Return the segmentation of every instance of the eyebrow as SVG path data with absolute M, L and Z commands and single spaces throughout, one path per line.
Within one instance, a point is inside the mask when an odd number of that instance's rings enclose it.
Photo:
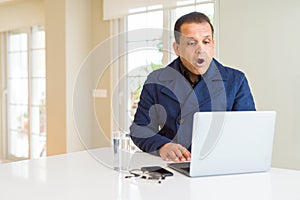
M 193 37 L 184 36 L 184 38 L 189 39 L 195 40 L 195 38 Z M 211 35 L 207 35 L 203 37 L 206 39 L 209 38 L 209 39 L 213 37 Z

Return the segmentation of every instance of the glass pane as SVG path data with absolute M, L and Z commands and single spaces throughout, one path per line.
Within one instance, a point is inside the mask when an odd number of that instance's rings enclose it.
M 128 52 L 130 52 L 139 49 L 156 49 L 161 52 L 162 46 L 163 29 L 140 29 L 140 30 L 136 30 L 134 31 L 128 32 L 127 37 L 127 44 L 128 42 L 127 48 Z
M 39 49 L 37 50 L 32 50 L 32 77 L 45 77 L 45 49 Z
M 191 5 L 195 3 L 195 0 L 177 0 L 176 3 L 177 6 L 182 6 L 187 5 L 185 6 L 190 5 Z
M 134 30 L 135 29 L 154 28 L 159 28 L 159 29 L 163 28 L 163 12 L 161 11 L 157 11 L 153 12 L 148 12 L 139 14 L 129 15 L 128 18 L 128 31 Z
M 28 110 L 27 106 L 17 105 L 9 105 L 8 109 L 9 115 L 8 117 L 9 121 L 8 125 L 8 129 L 17 130 L 25 132 L 28 132 Z
M 208 3 L 206 4 L 200 4 L 196 6 L 196 11 L 202 12 L 207 15 L 210 19 L 212 24 L 214 23 L 214 4 L 212 3 Z
M 177 8 L 175 11 L 175 15 L 173 20 L 172 27 L 174 27 L 176 20 L 183 15 L 184 15 L 193 11 L 196 11 L 201 12 L 207 15 L 210 19 L 213 25 L 214 8 L 214 4 L 212 3 L 207 3 L 205 4 L 199 4 L 195 6 L 189 6 Z
M 186 14 L 191 12 L 196 11 L 196 10 L 195 6 L 188 6 L 184 7 L 176 8 L 175 17 L 176 20 L 174 21 L 172 27 L 174 27 L 175 21 L 180 17 Z
M 31 109 L 31 158 L 37 158 L 45 155 L 46 147 L 46 123 L 45 106 L 32 106 Z
M 157 65 L 161 65 L 162 61 L 162 56 L 163 56 L 162 52 L 161 52 L 157 50 L 142 50 L 134 52 L 128 54 L 128 72 L 130 72 L 139 67 L 146 66 L 143 76 L 147 76 L 152 70 L 158 68 L 154 66 Z M 144 71 L 139 71 L 140 73 Z M 149 66 L 148 68 L 146 67 Z M 150 66 L 150 70 L 149 68 Z
M 28 47 L 27 40 L 27 34 L 25 33 L 14 33 L 10 32 L 8 38 L 8 45 L 9 43 L 8 50 L 9 52 L 16 51 L 27 51 Z
M 8 64 L 9 62 L 8 71 L 8 77 L 15 77 L 13 78 L 19 77 L 17 78 L 24 77 L 28 77 L 28 56 L 27 52 L 19 52 L 13 53 L 13 52 L 8 54 Z
M 43 78 L 35 78 L 33 79 L 32 80 L 31 97 L 31 105 L 45 105 L 45 100 L 46 90 L 45 79 Z
M 44 136 L 33 135 L 35 134 L 31 135 L 31 147 L 30 145 L 31 151 L 31 158 L 38 158 L 44 156 L 45 156 L 46 144 L 46 137 Z
M 129 73 L 127 77 L 128 85 L 128 95 L 129 99 L 128 108 L 129 117 L 131 121 L 130 122 L 132 121 L 137 108 L 137 105 L 139 101 L 140 95 L 142 88 L 147 76 L 144 76 L 145 72 L 146 71 L 144 67 L 139 67 L 141 68 L 136 68 L 134 71 L 130 72 Z
M 9 79 L 8 82 L 8 102 L 11 104 L 28 104 L 28 80 L 26 79 Z
M 183 15 L 189 13 L 193 11 L 196 11 L 201 12 L 207 15 L 211 20 L 213 19 L 214 11 L 214 4 L 212 3 L 206 3 L 204 4 L 199 4 L 191 6 L 182 7 L 176 8 L 175 15 L 175 19 L 177 19 Z M 172 28 L 174 25 L 173 23 L 173 25 Z M 175 24 L 175 21 L 174 22 Z
M 31 46 L 32 44 L 32 49 L 44 49 L 45 47 L 45 34 L 44 27 L 39 26 L 35 26 L 33 27 L 32 28 L 32 42 Z
M 31 109 L 31 124 L 30 122 L 31 128 L 30 126 L 32 134 L 36 135 L 45 136 L 46 128 L 46 121 L 45 106 L 32 106 Z
M 28 158 L 29 155 L 28 150 L 29 144 L 28 139 L 28 135 L 26 132 L 18 131 L 9 131 L 9 151 L 9 155 L 19 158 Z

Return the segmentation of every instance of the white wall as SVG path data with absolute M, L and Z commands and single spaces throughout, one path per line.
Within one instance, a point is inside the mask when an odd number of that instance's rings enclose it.
M 220 52 L 220 59 L 223 64 L 239 68 L 245 72 L 251 85 L 258 110 L 277 110 L 277 122 L 273 153 L 273 160 L 272 165 L 276 167 L 283 167 L 295 169 L 300 169 L 300 91 L 298 87 L 300 84 L 300 61 L 299 57 L 300 49 L 300 1 L 296 0 L 250 0 L 246 1 L 236 0 L 220 0 L 220 38 L 219 42 Z

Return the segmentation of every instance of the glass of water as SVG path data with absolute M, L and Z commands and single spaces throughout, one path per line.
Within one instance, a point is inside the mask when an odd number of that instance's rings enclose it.
M 113 134 L 113 166 L 115 170 L 120 171 L 127 171 L 129 168 L 131 157 L 131 152 L 130 137 L 128 132 L 126 131 L 114 131 Z

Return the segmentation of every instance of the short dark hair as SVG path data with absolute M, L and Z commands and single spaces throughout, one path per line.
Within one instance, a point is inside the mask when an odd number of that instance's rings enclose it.
M 176 22 L 174 28 L 174 34 L 176 43 L 179 44 L 180 40 L 181 32 L 181 26 L 186 23 L 201 23 L 205 22 L 209 23 L 210 26 L 212 31 L 212 37 L 214 33 L 214 29 L 213 26 L 210 21 L 210 20 L 205 14 L 198 12 L 192 12 L 190 13 L 189 13 L 180 17 Z

